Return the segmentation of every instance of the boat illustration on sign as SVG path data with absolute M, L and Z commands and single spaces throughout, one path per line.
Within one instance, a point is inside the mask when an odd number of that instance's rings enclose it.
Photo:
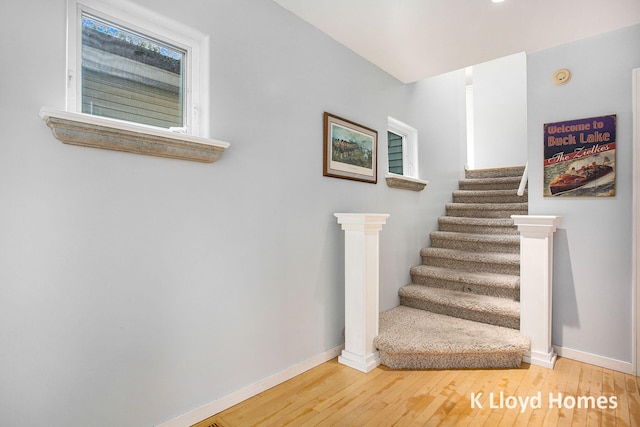
M 557 176 L 552 179 L 549 184 L 549 190 L 552 195 L 563 193 L 596 184 L 596 180 L 603 178 L 615 171 L 609 164 L 610 160 L 605 156 L 603 164 L 597 164 L 593 162 L 589 165 L 577 169 L 573 167 L 568 171 Z M 609 176 L 614 177 L 614 175 Z

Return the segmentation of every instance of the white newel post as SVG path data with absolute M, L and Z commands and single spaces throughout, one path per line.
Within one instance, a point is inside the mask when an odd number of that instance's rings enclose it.
M 341 363 L 366 373 L 371 371 L 381 363 L 378 352 L 373 345 L 373 340 L 378 334 L 379 306 L 379 232 L 389 216 L 389 214 L 343 213 L 335 214 L 345 233 L 345 347 L 338 359 Z
M 511 215 L 521 235 L 520 296 L 521 313 L 520 322 L 520 329 L 523 334 L 529 336 L 531 341 L 531 350 L 523 356 L 525 362 L 553 369 L 557 356 L 551 342 L 552 336 L 552 283 L 553 261 L 553 234 L 560 223 L 560 216 Z

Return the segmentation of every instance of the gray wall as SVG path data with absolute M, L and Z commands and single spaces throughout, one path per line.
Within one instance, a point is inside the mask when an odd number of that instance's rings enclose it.
M 423 224 L 417 228 L 405 228 L 406 242 L 398 241 L 387 246 L 394 247 L 394 258 L 399 262 L 408 258 L 412 260 L 414 265 L 421 262 L 418 252 L 406 248 L 423 247 L 429 245 L 429 232 L 438 229 L 437 217 L 445 214 L 445 203 L 451 201 L 452 191 L 458 187 L 458 180 L 464 172 L 464 166 L 466 145 L 464 69 L 407 85 L 390 91 L 385 101 L 389 106 L 389 115 L 418 130 L 420 178 L 429 181 L 428 186 L 419 194 L 409 194 L 401 189 L 389 192 L 389 202 L 400 207 L 394 219 L 389 221 L 390 227 L 397 222 L 411 221 L 413 216 Z M 397 280 L 381 281 L 381 310 L 390 308 L 398 304 L 397 295 Z M 383 240 L 395 236 L 384 229 Z M 411 277 L 407 276 L 404 282 L 409 283 Z
M 409 282 L 409 273 L 454 188 L 464 160 L 464 75 L 457 72 L 405 86 L 273 3 L 259 0 L 172 1 L 138 0 L 141 4 L 211 35 L 211 135 L 233 143 L 217 164 L 203 164 L 64 145 L 55 140 L 37 114 L 41 106 L 64 107 L 65 1 L 26 1 L 0 5 L 0 37 L 24 48 L 2 58 L 2 153 L 0 160 L 0 425 L 156 425 L 343 344 L 343 237 L 333 212 L 383 212 L 392 214 L 381 233 L 381 309 L 397 305 L 397 288 Z M 639 65 L 636 28 L 533 55 L 529 67 L 529 157 L 532 162 L 531 213 L 563 214 L 566 223 L 558 234 L 554 343 L 622 360 L 630 360 L 631 138 L 630 67 Z M 545 200 L 541 199 L 542 122 L 611 113 L 619 114 L 618 195 L 610 200 Z M 421 193 L 389 189 L 382 179 L 375 185 L 322 177 L 322 114 L 325 110 L 379 130 L 380 178 L 386 170 L 386 126 L 388 114 L 419 129 L 421 177 L 432 183 Z M 550 85 L 550 73 L 565 66 L 575 71 L 573 83 L 560 89 Z M 24 31 L 24 12 L 29 11 L 29 31 Z
M 158 424 L 242 388 L 344 343 L 343 236 L 333 212 L 382 212 L 392 214 L 381 233 L 381 308 L 397 305 L 397 288 L 409 282 L 409 268 L 419 262 L 419 249 L 428 243 L 428 234 L 449 195 L 458 174 L 458 149 L 447 150 L 448 135 L 456 136 L 457 118 L 445 118 L 448 127 L 425 128 L 421 121 L 438 112 L 422 97 L 446 90 L 432 83 L 407 87 L 272 2 L 257 0 L 142 0 L 138 3 L 211 35 L 211 136 L 233 143 L 218 163 L 204 164 L 65 145 L 56 140 L 37 114 L 42 106 L 65 107 L 65 0 L 5 2 L 0 6 L 0 37 L 15 47 L 2 60 L 2 152 L 0 166 L 0 425 L 137 426 Z M 379 130 L 380 182 L 376 185 L 322 177 L 322 115 L 325 110 Z M 388 188 L 382 179 L 386 169 L 386 118 L 391 112 L 420 130 L 422 168 L 437 168 L 421 177 L 433 180 L 433 187 L 419 193 Z M 404 104 L 412 103 L 420 114 L 409 116 Z M 25 11 L 29 11 L 28 28 L 25 32 Z M 457 109 L 451 104 L 440 116 Z
M 631 69 L 640 66 L 640 25 L 628 28 L 529 55 L 528 62 L 529 206 L 530 213 L 560 215 L 563 222 L 555 237 L 553 345 L 632 363 L 632 252 L 632 106 Z M 543 124 L 547 123 L 606 115 L 617 114 L 616 196 L 609 198 L 543 198 Z M 561 68 L 569 68 L 574 76 L 566 86 L 555 86 L 551 80 L 552 73 Z

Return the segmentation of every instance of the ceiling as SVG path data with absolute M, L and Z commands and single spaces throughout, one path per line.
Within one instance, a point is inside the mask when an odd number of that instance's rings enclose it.
M 274 0 L 274 1 L 403 82 L 408 83 L 520 52 L 533 52 L 631 25 L 640 22 L 640 0 L 505 0 L 501 3 L 494 3 L 490 0 Z

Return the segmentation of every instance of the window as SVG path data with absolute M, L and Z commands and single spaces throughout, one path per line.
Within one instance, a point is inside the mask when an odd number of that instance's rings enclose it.
M 206 116 L 208 88 L 202 87 L 206 81 L 206 70 L 207 38 L 192 30 L 146 10 L 142 10 L 131 4 L 124 4 L 119 0 L 116 7 L 90 0 L 84 1 L 68 0 L 68 60 L 67 111 L 78 112 L 150 126 L 174 130 L 205 137 L 209 134 Z M 125 14 L 124 9 L 132 12 Z
M 184 115 L 184 64 L 187 52 L 176 47 L 158 42 L 83 12 L 82 16 L 81 57 L 81 74 L 82 112 L 97 115 L 168 128 L 185 126 L 186 122 Z
M 389 172 L 401 175 L 403 175 L 403 155 L 405 139 L 404 135 L 399 135 L 391 131 L 388 131 L 388 144 Z
M 67 0 L 67 30 L 66 111 L 42 106 L 40 116 L 52 131 L 54 137 L 63 143 L 140 154 L 210 163 L 217 161 L 230 143 L 209 139 L 208 106 L 208 62 L 209 40 L 207 36 L 149 10 L 123 0 L 110 0 L 108 5 L 97 0 Z
M 388 121 L 388 156 L 389 172 L 395 174 L 414 178 L 418 178 L 417 138 L 417 130 L 389 116 Z
M 388 121 L 388 168 L 389 172 L 385 177 L 388 186 L 393 188 L 416 191 L 422 191 L 429 183 L 418 178 L 418 145 L 417 130 L 389 116 Z

